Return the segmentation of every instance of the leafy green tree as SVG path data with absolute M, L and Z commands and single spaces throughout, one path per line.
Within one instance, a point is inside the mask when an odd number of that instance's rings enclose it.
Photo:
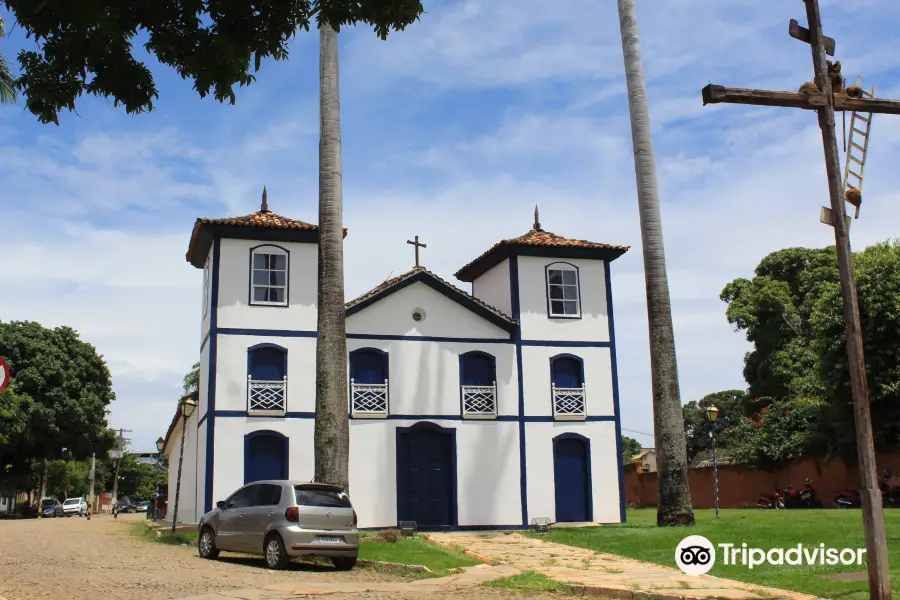
M 11 381 L 8 390 L 0 396 L 0 424 L 4 425 L 0 440 L 0 465 L 4 465 L 7 475 L 42 472 L 44 459 L 52 460 L 62 458 L 65 449 L 66 455 L 78 460 L 89 458 L 94 451 L 101 459 L 113 443 L 113 433 L 106 425 L 106 407 L 115 399 L 109 371 L 103 359 L 91 345 L 79 339 L 78 334 L 69 327 L 60 327 L 50 330 L 36 322 L 0 322 L 0 353 L 10 365 Z M 32 466 L 33 461 L 41 462 L 39 467 Z
M 87 496 L 89 488 L 90 461 L 57 460 L 50 462 L 48 467 L 47 490 L 47 496 L 57 498 Z
M 3 54 L 0 52 L 0 104 L 10 104 L 16 101 L 15 79 Z M 4 38 L 4 21 L 2 15 L 0 15 L 0 39 Z
M 157 485 L 164 486 L 167 480 L 167 472 L 152 465 L 139 461 L 136 455 L 131 453 L 124 453 L 119 466 L 119 484 L 116 495 L 121 499 L 126 497 L 140 499 L 150 499 L 155 492 Z M 114 466 L 110 473 L 110 477 L 114 476 Z M 111 479 L 107 485 L 112 490 Z
M 264 59 L 286 60 L 290 41 L 299 29 L 308 30 L 314 21 L 327 22 L 338 32 L 342 26 L 361 23 L 372 27 L 383 40 L 391 30 L 401 30 L 418 19 L 423 10 L 420 0 L 284 0 L 263 3 L 255 0 L 168 2 L 133 0 L 99 0 L 79 3 L 75 11 L 71 0 L 3 0 L 29 37 L 34 37 L 39 49 L 22 51 L 18 57 L 22 73 L 16 84 L 24 91 L 27 107 L 43 123 L 58 123 L 58 113 L 64 108 L 74 111 L 76 99 L 84 93 L 112 99 L 116 106 L 123 105 L 130 115 L 151 110 L 159 92 L 149 67 L 136 55 L 133 40 L 139 33 L 147 39 L 143 47 L 158 62 L 174 68 L 182 78 L 191 80 L 201 98 L 211 94 L 219 101 L 235 102 L 234 86 L 251 84 Z
M 802 398 L 791 400 L 776 400 L 761 398 L 754 401 L 765 406 L 759 406 L 759 411 L 751 416 L 742 418 L 737 424 L 724 430 L 721 439 L 729 439 L 730 452 L 737 462 L 746 463 L 762 467 L 773 467 L 779 463 L 806 456 L 814 437 L 821 410 L 821 401 L 817 399 Z
M 192 367 L 190 371 L 183 377 L 183 389 L 185 394 L 189 394 L 193 392 L 197 392 L 199 389 L 200 367 L 200 363 L 196 362 Z
M 639 454 L 642 446 L 636 439 L 626 436 L 622 436 L 622 461 L 623 465 L 627 465 L 633 462 L 633 457 Z
M 711 405 L 719 409 L 715 429 L 717 433 L 716 443 L 718 447 L 724 449 L 729 447 L 729 439 L 717 434 L 735 426 L 749 413 L 748 406 L 749 396 L 743 390 L 727 390 L 706 395 L 698 401 L 692 401 L 683 406 L 688 461 L 692 461 L 700 454 L 712 450 L 710 434 L 714 424 L 708 420 L 706 411 Z

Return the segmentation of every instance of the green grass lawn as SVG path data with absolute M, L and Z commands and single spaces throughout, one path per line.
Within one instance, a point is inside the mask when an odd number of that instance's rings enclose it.
M 196 531 L 180 532 L 173 534 L 169 529 L 159 529 L 160 535 L 157 537 L 157 530 L 149 528 L 143 523 L 130 524 L 134 533 L 154 542 L 172 545 L 180 545 L 184 544 L 196 547 L 198 535 Z
M 397 542 L 389 542 L 377 541 L 376 537 L 369 535 L 364 535 L 361 544 L 359 556 L 361 560 L 379 561 L 409 565 L 421 565 L 441 574 L 445 573 L 450 569 L 477 565 L 480 562 L 459 552 L 452 551 L 427 541 L 422 536 L 408 537 L 401 537 Z
M 628 557 L 675 568 L 674 554 L 677 544 L 688 535 L 702 535 L 715 544 L 732 543 L 739 547 L 743 543 L 763 549 L 796 547 L 798 543 L 813 549 L 821 543 L 834 548 L 865 548 L 860 510 L 722 510 L 717 521 L 713 510 L 695 510 L 696 524 L 693 528 L 656 528 L 656 511 L 652 509 L 628 510 L 626 524 L 586 528 L 553 529 L 545 536 L 529 535 L 550 541 Z M 825 579 L 824 574 L 866 571 L 866 566 L 791 565 L 746 567 L 722 564 L 722 553 L 717 546 L 716 564 L 709 574 L 736 580 L 843 600 L 864 600 L 868 598 L 867 581 L 840 581 Z M 891 579 L 894 592 L 900 592 L 900 510 L 885 510 L 885 518 L 891 569 Z

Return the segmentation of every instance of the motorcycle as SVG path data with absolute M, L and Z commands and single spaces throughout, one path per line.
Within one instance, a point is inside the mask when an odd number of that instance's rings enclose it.
M 900 507 L 900 487 L 893 485 L 893 479 L 891 471 L 885 468 L 882 472 L 882 479 L 879 486 L 882 493 L 883 507 L 887 508 Z M 861 507 L 861 496 L 859 490 L 839 490 L 835 498 L 835 505 L 839 508 L 857 508 Z
M 770 509 L 785 509 L 784 497 L 784 493 L 779 490 L 777 483 L 774 484 L 774 493 L 768 496 L 764 495 L 760 496 L 757 506 L 761 508 Z
M 812 486 L 813 480 L 806 478 L 803 487 L 798 490 L 794 491 L 789 487 L 785 491 L 785 508 L 822 508 L 822 505 L 815 490 Z
M 857 508 L 861 507 L 861 498 L 859 490 L 839 490 L 836 494 L 834 501 L 836 508 Z

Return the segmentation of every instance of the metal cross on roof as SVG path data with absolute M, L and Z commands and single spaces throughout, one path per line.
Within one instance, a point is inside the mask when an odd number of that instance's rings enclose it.
M 419 251 L 419 247 L 424 248 L 428 245 L 419 242 L 419 237 L 417 234 L 414 239 L 415 241 L 408 240 L 407 243 L 415 247 L 415 266 L 418 267 L 420 266 Z

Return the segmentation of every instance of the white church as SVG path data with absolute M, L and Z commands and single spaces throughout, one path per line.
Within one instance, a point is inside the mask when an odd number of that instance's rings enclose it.
M 362 528 L 395 528 L 399 521 L 415 521 L 420 530 L 507 529 L 528 527 L 536 517 L 556 522 L 616 523 L 625 521 L 625 510 L 610 264 L 629 247 L 570 239 L 542 230 L 536 209 L 533 228 L 519 237 L 500 241 L 455 273 L 456 279 L 471 285 L 469 293 L 419 266 L 346 303 L 346 327 L 349 356 L 350 494 Z M 167 518 L 172 519 L 180 453 L 183 446 L 178 522 L 192 523 L 243 484 L 262 479 L 313 479 L 318 226 L 271 213 L 264 194 L 260 212 L 233 218 L 196 220 L 185 259 L 204 273 L 198 405 L 187 419 L 177 412 L 164 441 L 170 463 Z

